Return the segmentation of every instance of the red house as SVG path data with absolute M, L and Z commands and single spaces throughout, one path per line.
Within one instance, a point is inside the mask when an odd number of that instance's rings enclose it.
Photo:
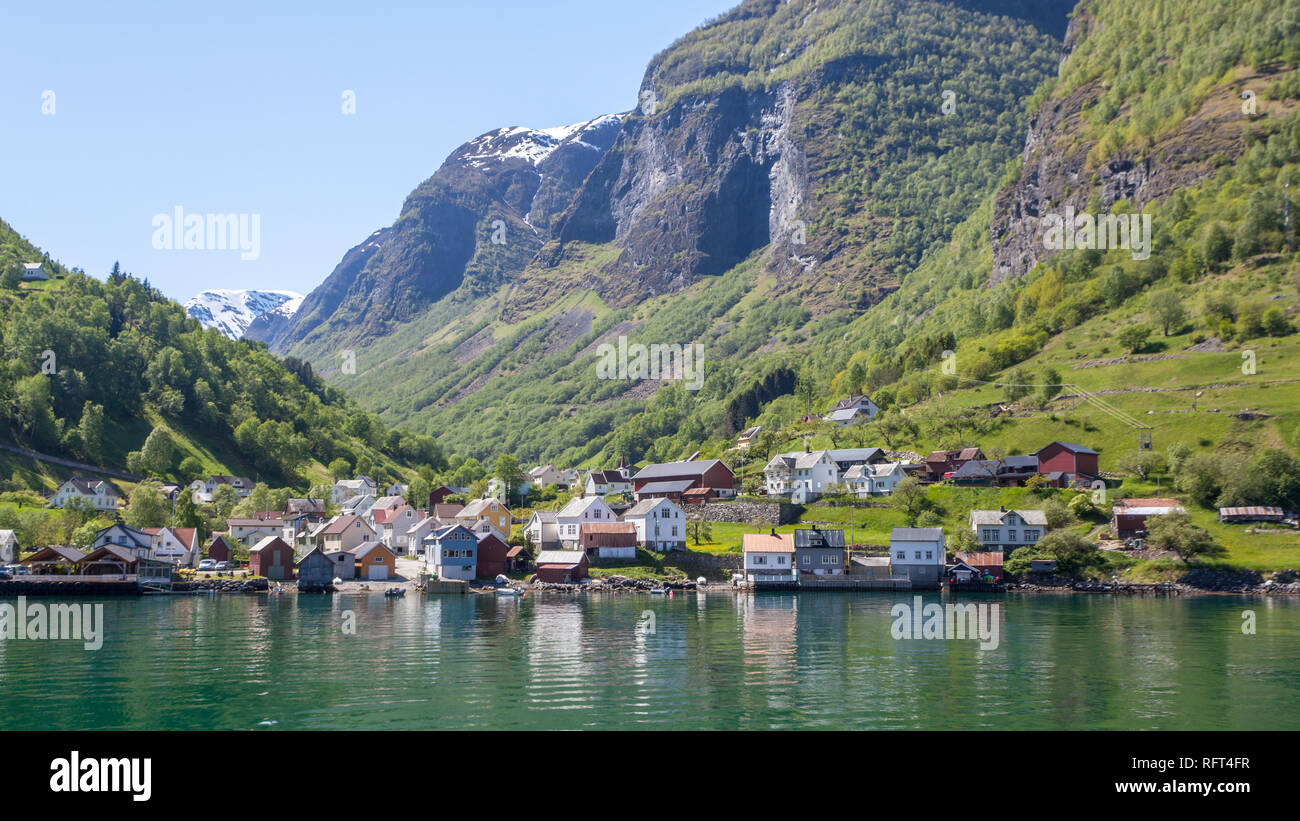
M 696 489 L 711 489 L 721 498 L 729 498 L 735 495 L 735 474 L 729 467 L 719 460 L 689 461 L 649 465 L 641 469 L 632 477 L 633 489 L 638 501 L 644 498 L 662 497 L 677 498 L 688 491 Z
M 263 576 L 271 580 L 285 580 L 292 579 L 294 575 L 294 549 L 280 537 L 266 537 L 250 549 L 249 569 L 253 575 Z
M 443 504 L 448 497 L 455 494 L 457 491 L 444 485 L 430 491 L 427 506 L 432 509 L 437 505 Z
M 229 561 L 234 557 L 234 552 L 223 536 L 217 534 L 213 539 L 208 549 L 207 557 L 217 562 L 225 561 Z
M 589 562 L 585 551 L 562 550 L 540 551 L 537 560 L 537 581 L 556 583 L 574 583 L 588 576 Z
M 481 578 L 494 578 L 498 575 L 505 573 L 508 563 L 508 555 L 512 548 L 494 533 L 489 533 L 478 538 L 477 576 Z
M 966 449 L 933 451 L 926 459 L 924 465 L 926 479 L 930 481 L 943 481 L 950 474 L 955 472 L 969 462 L 975 460 L 984 460 L 984 455 L 979 447 L 970 447 Z
M 1079 444 L 1055 441 L 1034 454 L 1039 460 L 1038 472 L 1048 478 L 1053 486 L 1067 487 L 1081 480 L 1090 481 L 1099 478 L 1098 452 Z

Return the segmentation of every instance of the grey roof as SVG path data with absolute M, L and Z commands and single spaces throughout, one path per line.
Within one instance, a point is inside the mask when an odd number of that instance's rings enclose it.
M 1017 469 L 1037 469 L 1039 462 L 1037 455 L 1028 455 L 1026 456 L 1010 456 L 1006 457 L 1001 460 L 1000 468 Z
M 539 552 L 535 562 L 537 565 L 548 564 L 557 564 L 575 566 L 580 563 L 585 556 L 585 552 L 580 550 L 544 550 Z
M 972 510 L 970 514 L 970 521 L 973 526 L 986 525 L 1000 525 L 1007 514 L 1013 512 L 1020 516 L 1027 524 L 1046 526 L 1047 522 L 1044 510 L 1011 510 L 1007 511 L 997 510 Z
M 557 522 L 557 511 L 543 511 L 539 510 L 534 512 L 533 517 L 538 517 L 543 524 L 553 524 Z
M 876 446 L 868 448 L 832 449 L 827 451 L 831 458 L 838 463 L 847 462 L 866 463 L 883 454 L 882 450 Z
M 634 505 L 622 514 L 624 519 L 640 517 L 647 514 L 658 505 L 664 503 L 672 504 L 672 501 L 661 498 L 650 498 L 640 500 Z
M 974 477 L 985 478 L 996 478 L 998 464 L 997 460 L 969 460 L 952 473 L 952 478 L 970 478 Z
M 643 486 L 637 493 L 641 494 L 666 493 L 682 493 L 689 489 L 695 480 L 679 480 L 677 481 L 651 482 Z
M 864 411 L 858 408 L 847 408 L 845 409 L 836 410 L 825 416 L 828 421 L 838 421 L 851 419 Z
M 844 547 L 844 534 L 842 530 L 822 530 L 801 529 L 793 531 L 795 548 L 821 547 L 840 548 Z
M 665 463 L 647 465 L 635 474 L 634 479 L 643 480 L 671 477 L 686 476 L 701 476 L 716 464 L 721 464 L 719 459 L 697 461 Z
M 939 527 L 896 527 L 891 530 L 891 541 L 936 541 L 943 538 L 943 529 Z
M 1060 445 L 1068 450 L 1076 453 L 1097 454 L 1097 452 L 1085 446 L 1075 443 L 1065 442 L 1057 440 L 1051 443 L 1038 451 L 1040 453 L 1048 447 L 1054 444 Z

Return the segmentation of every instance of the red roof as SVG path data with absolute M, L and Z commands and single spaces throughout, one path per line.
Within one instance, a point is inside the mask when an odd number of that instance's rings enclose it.
M 989 551 L 987 552 L 960 552 L 955 555 L 958 559 L 973 567 L 979 568 L 986 567 L 1002 567 L 1004 563 L 1004 553 L 1001 551 Z

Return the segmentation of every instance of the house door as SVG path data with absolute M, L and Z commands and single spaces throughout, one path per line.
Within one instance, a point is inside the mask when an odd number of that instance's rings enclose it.
M 388 580 L 388 566 L 382 563 L 369 566 L 368 577 L 371 580 Z

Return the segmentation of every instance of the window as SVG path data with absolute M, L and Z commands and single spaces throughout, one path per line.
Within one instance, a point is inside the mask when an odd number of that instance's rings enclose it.
M 780 554 L 777 558 L 777 565 L 784 565 L 786 556 Z
M 928 560 L 933 560 L 933 551 L 931 551 L 927 550 L 926 552 L 925 550 L 925 559 Z
M 767 563 L 766 556 L 760 555 L 756 555 L 754 558 L 754 565 L 764 565 Z
M 1024 530 L 1024 542 L 1036 542 L 1040 537 L 1040 530 Z
M 811 557 L 806 554 L 802 556 L 802 564 L 807 565 L 811 565 Z
M 1016 531 L 1013 529 L 1009 529 L 1007 532 L 1006 542 L 1016 542 Z
M 896 559 L 901 560 L 905 560 L 906 556 L 906 552 L 901 550 L 896 552 Z
M 837 557 L 832 554 L 823 554 L 822 559 L 822 564 L 830 565 L 837 564 Z
M 914 551 L 914 560 L 918 560 L 917 561 L 921 560 L 921 551 L 917 550 L 918 551 Z

